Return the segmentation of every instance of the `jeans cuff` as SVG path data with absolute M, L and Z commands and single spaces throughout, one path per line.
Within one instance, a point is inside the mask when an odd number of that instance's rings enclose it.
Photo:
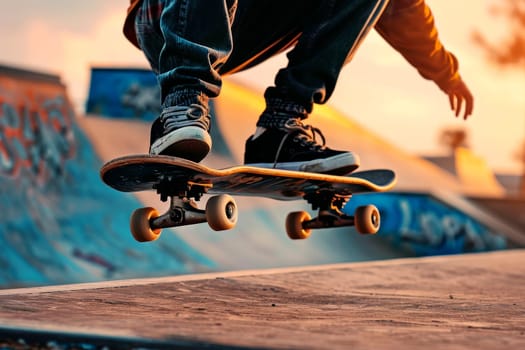
M 180 90 L 175 90 L 167 95 L 162 104 L 162 109 L 175 106 L 189 106 L 193 104 L 197 104 L 203 107 L 208 110 L 209 99 L 207 95 L 200 91 L 192 89 L 178 89 Z
M 282 98 L 266 96 L 266 108 L 258 119 L 257 126 L 261 127 L 283 129 L 287 121 L 291 119 L 306 119 L 308 116 L 308 112 L 306 108 L 301 105 Z
M 308 116 L 308 111 L 305 107 L 298 103 L 285 99 L 277 97 L 266 97 L 266 110 L 272 114 L 274 112 L 281 112 L 290 115 L 295 118 L 306 119 Z

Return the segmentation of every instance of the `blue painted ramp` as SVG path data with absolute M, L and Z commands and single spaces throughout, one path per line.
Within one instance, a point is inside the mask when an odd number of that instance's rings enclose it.
M 125 196 L 110 189 L 101 183 L 98 172 L 102 162 L 96 155 L 89 141 L 77 125 L 65 88 L 58 77 L 0 66 L 0 209 L 2 213 L 0 217 L 0 288 L 17 286 L 96 281 L 109 279 L 191 273 L 212 269 L 214 264 L 174 235 L 155 245 L 140 245 L 131 238 L 128 227 L 128 214 L 141 204 L 131 195 Z
M 511 240 L 482 216 L 478 216 L 467 211 L 463 202 L 458 205 L 454 205 L 439 196 L 429 193 L 390 192 L 378 194 L 355 195 L 343 210 L 351 216 L 358 206 L 372 203 L 377 206 L 381 213 L 381 227 L 377 235 L 381 238 L 386 240 L 394 247 L 404 250 L 410 255 L 423 256 L 470 253 L 474 253 L 506 249 L 512 244 Z

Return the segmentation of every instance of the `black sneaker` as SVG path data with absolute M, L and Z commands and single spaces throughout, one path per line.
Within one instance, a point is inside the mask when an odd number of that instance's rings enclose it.
M 159 117 L 154 122 L 151 129 L 150 146 L 150 154 L 155 155 L 166 155 L 188 159 L 197 162 L 201 161 L 209 152 L 211 148 L 212 142 L 209 132 L 210 122 L 210 116 L 205 108 L 197 104 L 193 104 L 189 106 L 178 106 L 165 108 Z
M 359 156 L 348 151 L 338 151 L 325 147 L 325 139 L 319 129 L 305 125 L 298 119 L 291 119 L 285 123 L 284 128 L 268 128 L 258 137 L 251 136 L 246 142 L 244 159 L 244 163 L 251 166 L 269 168 L 340 175 L 348 174 L 359 167 Z M 317 142 L 316 135 L 320 136 L 322 140 L 321 145 Z

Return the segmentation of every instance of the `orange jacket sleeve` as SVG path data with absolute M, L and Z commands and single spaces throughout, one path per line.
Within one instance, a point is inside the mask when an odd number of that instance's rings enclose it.
M 137 40 L 134 23 L 135 19 L 136 12 L 141 1 L 142 0 L 130 0 L 130 4 L 127 10 L 127 15 L 124 23 L 123 32 L 125 36 L 132 44 L 138 48 L 140 48 Z
M 446 50 L 439 39 L 437 30 L 434 23 L 434 18 L 430 9 L 423 0 L 391 0 L 375 27 L 379 34 L 409 62 L 425 78 L 433 81 L 444 91 L 460 79 L 458 61 L 454 55 Z

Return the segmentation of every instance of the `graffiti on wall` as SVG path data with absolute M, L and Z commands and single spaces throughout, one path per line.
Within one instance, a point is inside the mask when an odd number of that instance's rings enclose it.
M 0 67 L 0 213 L 0 242 L 2 249 L 0 256 L 0 288 L 37 285 L 73 283 L 115 279 L 168 275 L 208 270 L 215 264 L 175 235 L 167 235 L 159 244 L 144 246 L 135 242 L 129 232 L 129 213 L 141 205 L 136 198 L 112 190 L 101 182 L 99 175 L 101 162 L 87 137 L 76 122 L 73 108 L 58 77 L 54 79 L 31 72 L 24 72 Z
M 158 116 L 160 109 L 160 92 L 155 75 L 150 70 L 142 69 L 114 68 L 92 68 L 89 96 L 86 108 L 87 113 L 116 118 L 130 118 L 144 120 L 152 120 Z
M 75 142 L 71 126 L 73 116 L 73 112 L 63 94 L 39 95 L 16 100 L 5 98 L 10 95 L 0 92 L 0 172 L 3 176 L 18 177 L 21 172 L 26 172 L 34 177 L 39 183 L 45 183 L 47 179 L 59 175 L 62 170 L 65 161 L 73 156 L 75 152 Z
M 433 255 L 488 251 L 506 249 L 506 239 L 467 214 L 427 194 L 399 193 L 383 193 L 378 194 L 355 195 L 345 208 L 345 212 L 351 215 L 357 206 L 373 203 L 381 212 L 381 228 L 378 234 L 385 238 L 394 245 L 405 249 L 416 255 Z

